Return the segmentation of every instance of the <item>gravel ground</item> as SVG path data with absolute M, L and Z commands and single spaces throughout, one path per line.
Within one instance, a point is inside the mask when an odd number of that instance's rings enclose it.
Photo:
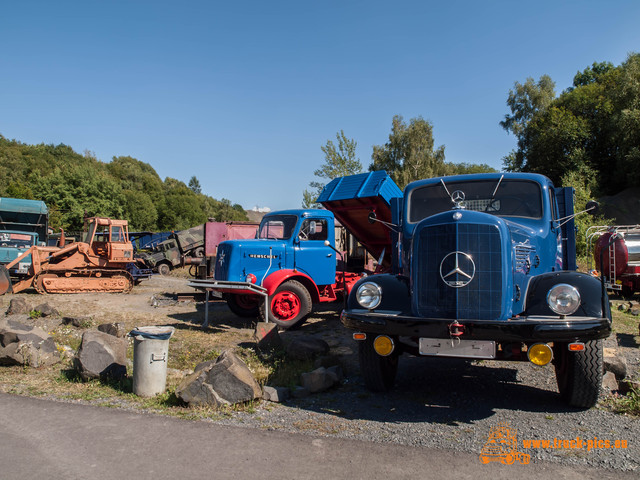
M 346 375 L 342 386 L 326 392 L 288 401 L 284 404 L 260 402 L 252 412 L 236 412 L 212 421 L 223 424 L 256 428 L 408 445 L 451 449 L 479 454 L 492 428 L 504 422 L 517 431 L 519 451 L 530 454 L 532 463 L 542 461 L 640 472 L 640 418 L 612 413 L 598 407 L 583 411 L 567 407 L 558 395 L 552 366 L 538 368 L 526 362 L 468 361 L 463 360 L 401 357 L 395 390 L 385 394 L 373 394 L 364 387 L 357 361 L 357 347 L 349 332 L 339 323 L 338 304 L 323 307 L 300 328 L 282 333 L 284 341 L 297 336 L 313 335 L 324 339 L 331 347 L 331 355 L 339 360 Z M 84 312 L 133 311 L 139 318 L 162 317 L 175 321 L 193 322 L 196 314 L 202 319 L 203 304 L 183 304 L 173 307 L 153 307 L 149 301 L 151 295 L 167 292 L 193 294 L 186 286 L 186 278 L 155 278 L 139 287 L 131 295 L 49 296 L 48 301 Z M 627 449 L 606 449 L 524 448 L 523 440 L 576 440 L 626 440 Z M 619 334 L 606 339 L 605 346 L 626 357 L 630 374 L 637 380 L 640 373 L 640 351 L 637 337 Z M 211 324 L 223 326 L 225 331 L 246 327 L 235 327 L 225 304 L 218 302 L 211 305 Z M 110 309 L 104 311 L 105 299 Z
M 375 394 L 366 390 L 358 371 L 356 350 L 357 346 L 341 326 L 335 312 L 325 311 L 321 320 L 313 319 L 297 331 L 283 333 L 282 337 L 313 334 L 325 339 L 332 348 L 331 354 L 340 357 L 346 376 L 343 385 L 337 389 L 280 404 L 264 402 L 252 413 L 239 413 L 219 423 L 258 428 L 408 445 L 442 448 L 479 453 L 492 427 L 504 422 L 517 431 L 519 450 L 531 455 L 531 462 L 542 461 L 640 472 L 640 418 L 612 413 L 596 407 L 586 411 L 567 407 L 557 393 L 553 367 L 538 367 L 526 362 L 469 361 L 457 359 L 438 359 L 401 356 L 396 387 L 391 393 Z M 627 449 L 602 449 L 528 448 L 523 448 L 522 440 L 577 440 L 627 440 Z M 639 347 L 620 349 L 616 337 L 611 336 L 604 344 L 626 356 L 630 371 L 639 372 Z

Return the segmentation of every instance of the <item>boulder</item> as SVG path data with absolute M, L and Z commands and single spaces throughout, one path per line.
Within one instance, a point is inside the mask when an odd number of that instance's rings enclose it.
M 31 310 L 31 306 L 27 304 L 26 300 L 22 297 L 16 297 L 11 299 L 10 304 L 6 312 L 6 315 L 23 314 L 28 314 Z
M 617 380 L 623 380 L 627 375 L 627 363 L 625 358 L 620 356 L 604 356 L 604 372 L 611 372 L 615 374 Z
M 85 316 L 73 317 L 66 316 L 62 318 L 62 323 L 66 325 L 71 325 L 77 328 L 87 328 L 91 326 L 93 318 L 89 316 Z
M 11 319 L 0 319 L 0 365 L 21 365 L 37 367 L 52 365 L 60 361 L 60 356 L 54 340 L 45 331 L 38 327 L 26 325 Z
M 128 343 L 126 339 L 116 337 L 107 333 L 92 330 L 84 333 L 82 337 L 82 341 L 77 353 L 75 360 L 75 364 L 78 371 L 83 380 L 98 379 L 123 379 L 126 375 L 126 370 L 127 360 L 126 355 Z
M 290 396 L 290 390 L 285 387 L 279 387 L 265 386 L 264 385 L 262 399 L 273 402 L 280 403 L 287 400 Z
M 603 377 L 602 384 L 602 388 L 606 391 L 610 392 L 617 391 L 619 387 L 614 373 L 610 372 L 606 372 Z
M 303 360 L 310 359 L 320 355 L 325 355 L 329 352 L 330 348 L 326 341 L 313 337 L 300 337 L 292 340 L 286 347 L 286 352 L 288 356 L 294 359 Z
M 338 381 L 335 373 L 329 371 L 323 367 L 321 367 L 313 371 L 301 374 L 301 385 L 311 393 L 317 393 L 329 389 Z
M 282 348 L 283 344 L 282 339 L 279 334 L 277 326 L 275 323 L 258 322 L 253 335 L 259 349 L 263 351 L 273 350 Z
M 246 365 L 232 350 L 225 350 L 217 359 L 199 364 L 194 373 L 186 378 L 176 389 L 176 396 L 189 405 L 208 405 L 219 406 L 247 402 L 261 397 L 262 391 L 259 385 Z
M 59 312 L 53 307 L 49 304 L 45 302 L 45 303 L 40 304 L 33 308 L 33 311 L 39 312 L 41 317 L 54 316 L 59 316 Z
M 97 327 L 99 331 L 109 334 L 118 338 L 123 338 L 126 336 L 125 327 L 124 323 L 116 322 L 111 323 L 102 324 Z

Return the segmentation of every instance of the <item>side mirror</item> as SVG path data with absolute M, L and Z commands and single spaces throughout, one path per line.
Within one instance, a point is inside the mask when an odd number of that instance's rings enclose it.
M 314 235 L 316 232 L 316 223 L 315 221 L 311 221 L 309 224 L 309 229 L 308 234 L 310 235 Z
M 376 222 L 377 218 L 375 211 L 371 210 L 373 211 L 370 211 L 367 218 L 368 218 L 368 222 L 371 224 L 373 224 Z
M 586 210 L 590 215 L 594 216 L 600 213 L 600 206 L 598 202 L 593 200 L 590 201 L 586 203 Z

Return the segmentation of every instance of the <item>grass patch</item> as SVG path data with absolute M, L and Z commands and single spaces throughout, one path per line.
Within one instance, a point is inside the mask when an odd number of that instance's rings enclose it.
M 615 396 L 607 398 L 603 403 L 606 408 L 616 413 L 625 414 L 636 416 L 640 416 L 640 390 L 636 389 L 632 389 L 627 395 L 621 396 Z

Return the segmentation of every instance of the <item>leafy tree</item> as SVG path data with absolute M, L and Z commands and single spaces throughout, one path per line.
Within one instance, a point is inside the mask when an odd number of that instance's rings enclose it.
M 400 188 L 415 180 L 450 174 L 453 170 L 451 164 L 445 164 L 444 145 L 434 149 L 433 125 L 421 117 L 411 119 L 408 126 L 404 121 L 402 116 L 396 115 L 392 121 L 392 130 L 387 143 L 382 146 L 374 146 L 372 156 L 373 163 L 369 166 L 370 171 L 379 170 L 386 170 Z
M 362 165 L 360 161 L 356 156 L 356 150 L 357 144 L 355 140 L 346 138 L 343 129 L 336 134 L 337 146 L 329 139 L 325 145 L 320 148 L 325 156 L 325 163 L 318 169 L 314 171 L 314 175 L 321 179 L 331 180 L 338 177 L 361 173 L 362 171 Z M 311 190 L 305 190 L 303 193 L 303 207 L 308 208 L 316 204 L 316 200 L 325 186 L 325 182 L 318 181 L 314 181 L 310 183 Z
M 194 193 L 198 194 L 202 193 L 201 190 L 201 186 L 199 181 L 196 176 L 192 176 L 188 184 L 189 189 L 191 189 Z
M 505 166 L 508 170 L 536 172 L 546 174 L 558 185 L 565 173 L 575 172 L 594 175 L 596 182 L 592 187 L 596 194 L 614 194 L 625 188 L 636 186 L 640 183 L 640 54 L 630 54 L 624 63 L 616 67 L 606 62 L 596 63 L 574 76 L 574 86 L 555 98 L 551 98 L 547 83 L 547 89 L 528 83 L 538 98 L 537 107 L 531 109 L 533 94 L 516 95 L 511 91 L 508 102 L 513 112 L 528 112 L 515 119 L 516 115 L 509 116 L 500 124 L 518 138 L 518 149 L 505 158 Z
M 518 139 L 518 149 L 503 158 L 503 163 L 507 171 L 517 171 L 522 169 L 525 161 L 525 153 L 527 137 L 527 128 L 535 114 L 546 109 L 555 97 L 555 84 L 549 76 L 543 74 L 537 82 L 529 76 L 524 84 L 515 81 L 514 87 L 509 93 L 507 104 L 511 111 L 511 115 L 505 115 L 505 119 L 499 123 L 506 131 L 511 133 Z

